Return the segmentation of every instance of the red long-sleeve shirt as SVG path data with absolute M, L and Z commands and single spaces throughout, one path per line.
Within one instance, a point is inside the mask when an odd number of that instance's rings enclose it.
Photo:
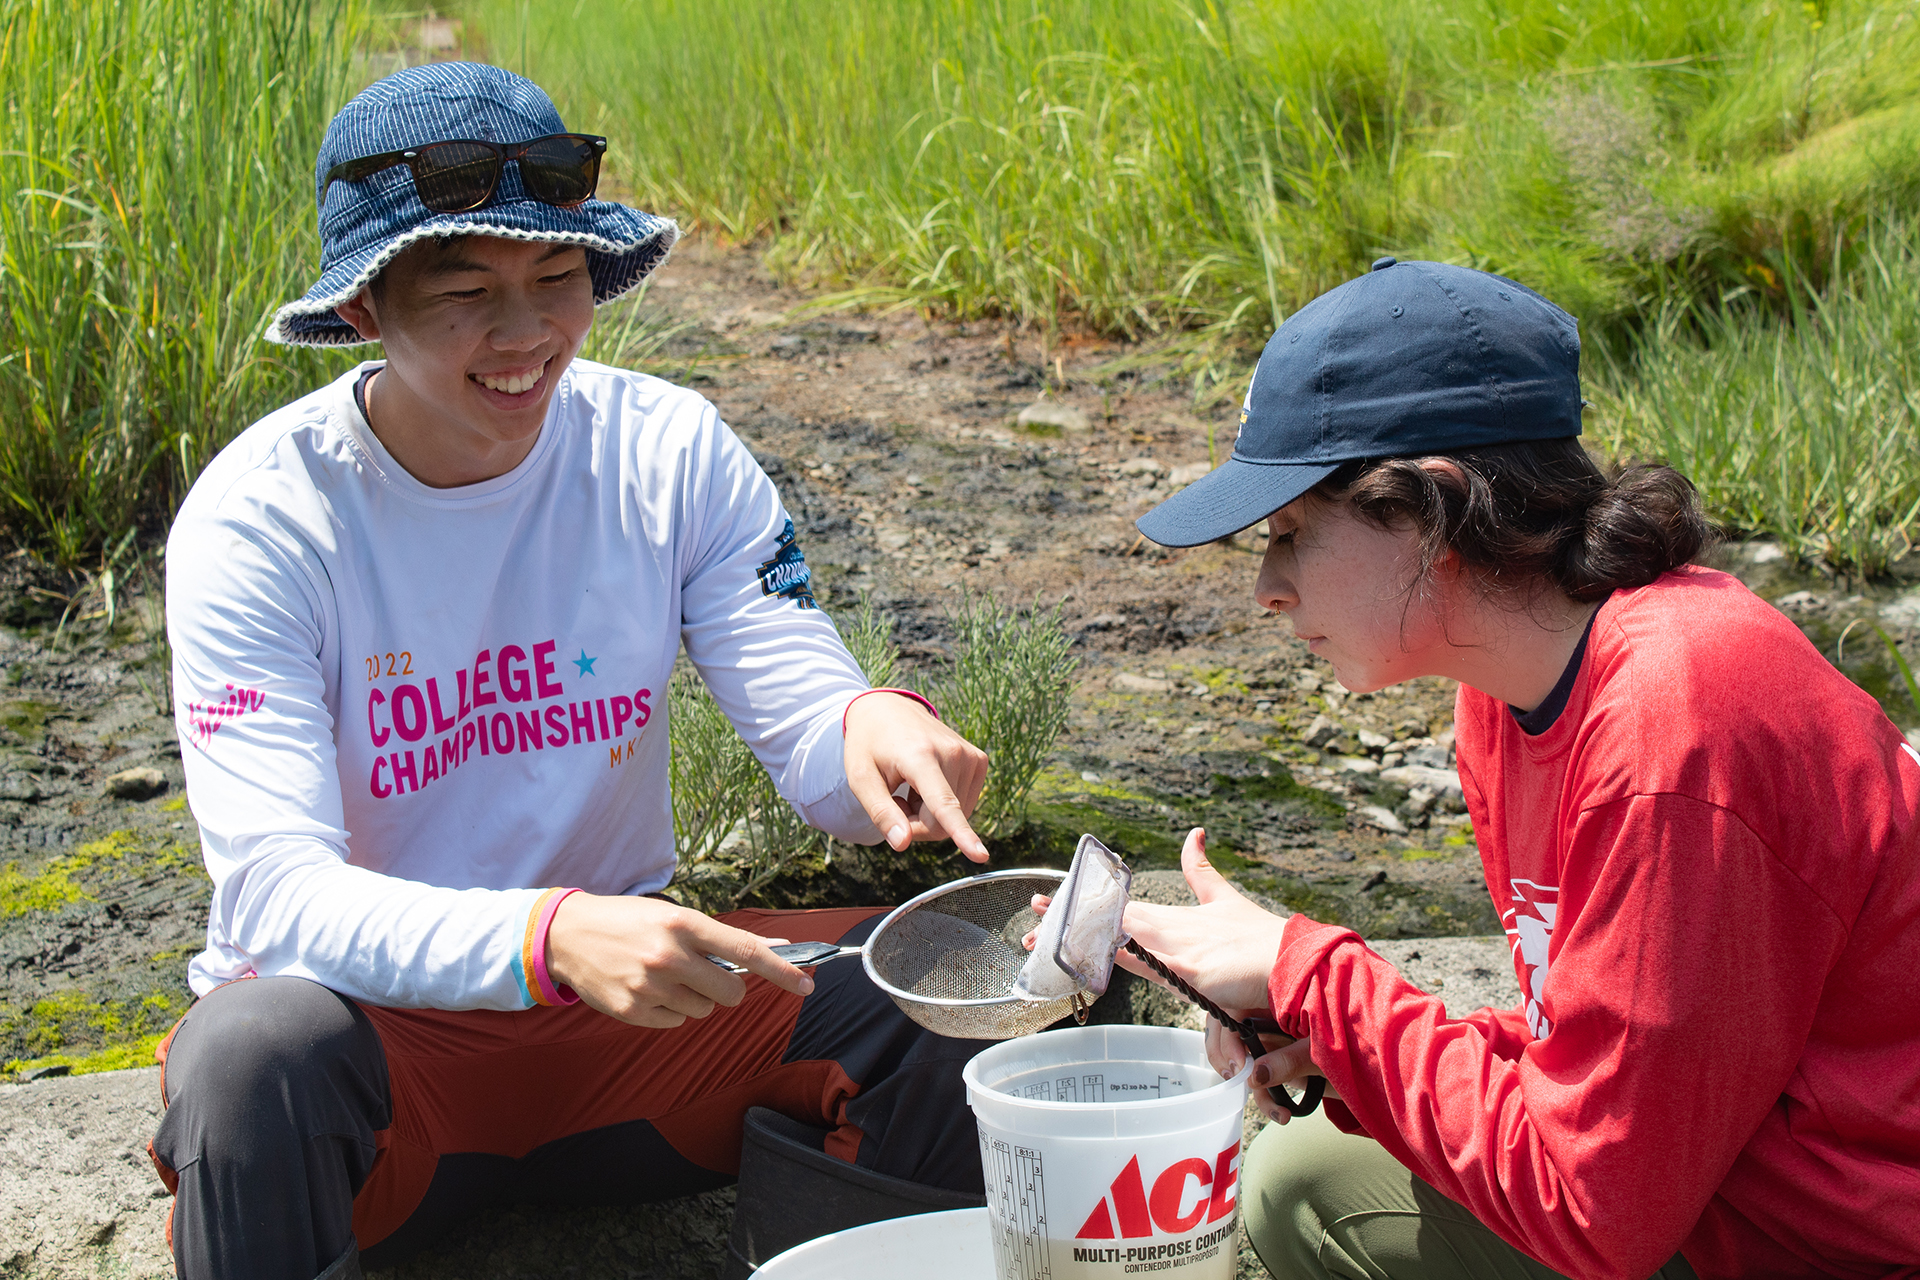
M 1565 712 L 1538 738 L 1523 733 L 1505 705 L 1463 685 L 1457 705 L 1459 769 L 1489 885 L 1513 946 L 1523 1006 L 1454 1020 L 1348 931 L 1293 916 L 1269 981 L 1281 1026 L 1313 1039 L 1314 1057 L 1346 1102 L 1328 1108 L 1341 1127 L 1357 1126 L 1516 1247 L 1569 1276 L 1642 1280 L 1679 1250 L 1702 1277 L 1801 1275 L 1920 1277 L 1920 759 L 1871 698 L 1834 671 L 1791 624 L 1730 576 L 1689 567 L 1603 604 Z

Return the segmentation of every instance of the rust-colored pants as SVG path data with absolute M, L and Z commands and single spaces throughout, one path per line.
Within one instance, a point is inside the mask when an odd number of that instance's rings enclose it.
M 827 1151 L 881 1173 L 958 1190 L 981 1189 L 977 1142 L 959 1071 L 980 1044 L 936 1037 L 907 1020 L 849 957 L 817 968 L 815 992 L 804 999 L 751 977 L 744 1003 L 667 1031 L 627 1026 L 579 1005 L 512 1012 L 400 1010 L 361 1005 L 302 978 L 265 978 L 228 984 L 196 1003 L 163 1045 L 165 1117 L 150 1149 L 176 1200 L 170 1234 L 180 1276 L 310 1280 L 359 1249 L 368 1266 L 387 1266 L 477 1211 L 508 1203 L 630 1203 L 726 1185 L 737 1171 L 744 1112 L 763 1105 L 829 1131 Z M 858 942 L 878 921 L 877 908 L 804 912 L 735 911 L 723 921 L 769 937 Z

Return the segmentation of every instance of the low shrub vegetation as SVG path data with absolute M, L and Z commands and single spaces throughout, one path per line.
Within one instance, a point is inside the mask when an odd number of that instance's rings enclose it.
M 1058 608 L 1010 609 L 989 596 L 966 596 L 949 616 L 953 645 L 946 659 L 916 682 L 956 730 L 989 754 L 989 781 L 971 820 L 984 837 L 1009 834 L 1026 824 L 1028 797 L 1068 718 L 1076 660 Z M 683 669 L 674 675 L 668 705 L 675 834 L 682 871 L 730 905 L 739 905 L 809 856 L 833 857 L 833 840 L 804 825 L 693 670 Z M 890 621 L 864 599 L 841 627 L 843 638 L 871 684 L 882 687 L 896 683 L 897 657 Z

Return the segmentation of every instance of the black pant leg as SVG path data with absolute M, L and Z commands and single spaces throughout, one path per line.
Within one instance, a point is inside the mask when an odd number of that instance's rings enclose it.
M 181 1280 L 312 1280 L 352 1251 L 352 1200 L 369 1176 L 377 1153 L 376 1133 L 392 1124 L 387 1067 L 377 1031 L 354 1002 L 304 978 L 276 977 L 237 981 L 196 1002 L 173 1037 L 164 1070 L 168 1106 L 154 1141 L 154 1154 L 179 1176 L 172 1235 L 176 1266 Z
M 848 958 L 829 962 L 814 970 L 816 989 L 803 1004 L 783 1061 L 835 1060 L 861 1088 L 847 1106 L 848 1119 L 863 1131 L 856 1163 L 885 1175 L 960 1192 L 982 1193 L 983 1183 L 976 1124 L 966 1101 L 961 1073 L 967 1061 L 991 1042 L 942 1037 L 914 1023 L 869 979 L 859 960 Z M 861 945 L 885 916 L 876 916 L 858 925 L 841 938 L 842 945 Z

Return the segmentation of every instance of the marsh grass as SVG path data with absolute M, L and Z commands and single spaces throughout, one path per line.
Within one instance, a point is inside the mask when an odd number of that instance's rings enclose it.
M 1742 0 L 1614 0 L 1560 9 L 1503 0 L 1466 10 L 1402 0 L 1265 4 L 1242 0 L 765 0 L 744 8 L 676 0 L 598 8 L 589 27 L 568 7 L 474 0 L 467 8 L 497 58 L 542 80 L 574 120 L 613 136 L 612 164 L 638 195 L 741 239 L 768 235 L 775 263 L 843 281 L 849 299 L 895 301 L 1136 335 L 1200 328 L 1256 341 L 1300 304 L 1385 253 L 1463 261 L 1523 278 L 1603 329 L 1629 320 L 1675 279 L 1780 289 L 1781 254 L 1815 258 L 1835 228 L 1916 194 L 1911 142 L 1920 129 L 1920 33 L 1908 4 L 1773 4 Z
M 1912 223 L 1879 225 L 1861 238 L 1854 265 L 1826 293 L 1806 289 L 1784 317 L 1738 302 L 1719 307 L 1682 303 L 1664 309 L 1636 344 L 1629 361 L 1602 367 L 1592 382 L 1600 405 L 1593 437 L 1616 456 L 1663 459 L 1680 466 L 1696 482 L 1711 509 L 1737 532 L 1774 535 L 1801 557 L 1872 576 L 1910 549 L 1920 506 L 1920 235 Z
M 216 0 L 189 8 L 175 0 L 77 0 L 56 4 L 18 0 L 0 7 L 0 77 L 8 107 L 0 122 L 0 523 L 68 569 L 119 543 L 136 522 L 161 520 L 212 454 L 252 418 L 318 383 L 343 365 L 343 357 L 262 346 L 268 309 L 305 289 L 317 262 L 312 206 L 312 157 L 327 120 L 352 90 L 352 51 L 375 27 L 363 0 Z
M 828 285 L 825 303 L 1009 316 L 1041 330 L 1043 346 L 1073 327 L 1150 340 L 1093 376 L 1177 369 L 1202 405 L 1239 394 L 1258 344 L 1296 307 L 1385 254 L 1453 261 L 1516 277 L 1573 310 L 1612 408 L 1609 442 L 1634 453 L 1657 453 L 1697 476 L 1720 518 L 1836 565 L 1875 573 L 1912 530 L 1910 360 L 1888 373 L 1872 362 L 1914 324 L 1913 258 L 1872 229 L 1920 200 L 1920 17 L 1909 3 L 1609 0 L 1567 8 L 1499 0 L 1465 9 L 1400 0 L 1272 4 L 1219 0 L 766 0 L 744 7 L 671 0 L 598 9 L 589 29 L 565 6 L 472 0 L 467 11 L 497 57 L 543 81 L 575 123 L 611 135 L 612 164 L 637 197 L 742 240 L 762 238 L 775 268 Z

